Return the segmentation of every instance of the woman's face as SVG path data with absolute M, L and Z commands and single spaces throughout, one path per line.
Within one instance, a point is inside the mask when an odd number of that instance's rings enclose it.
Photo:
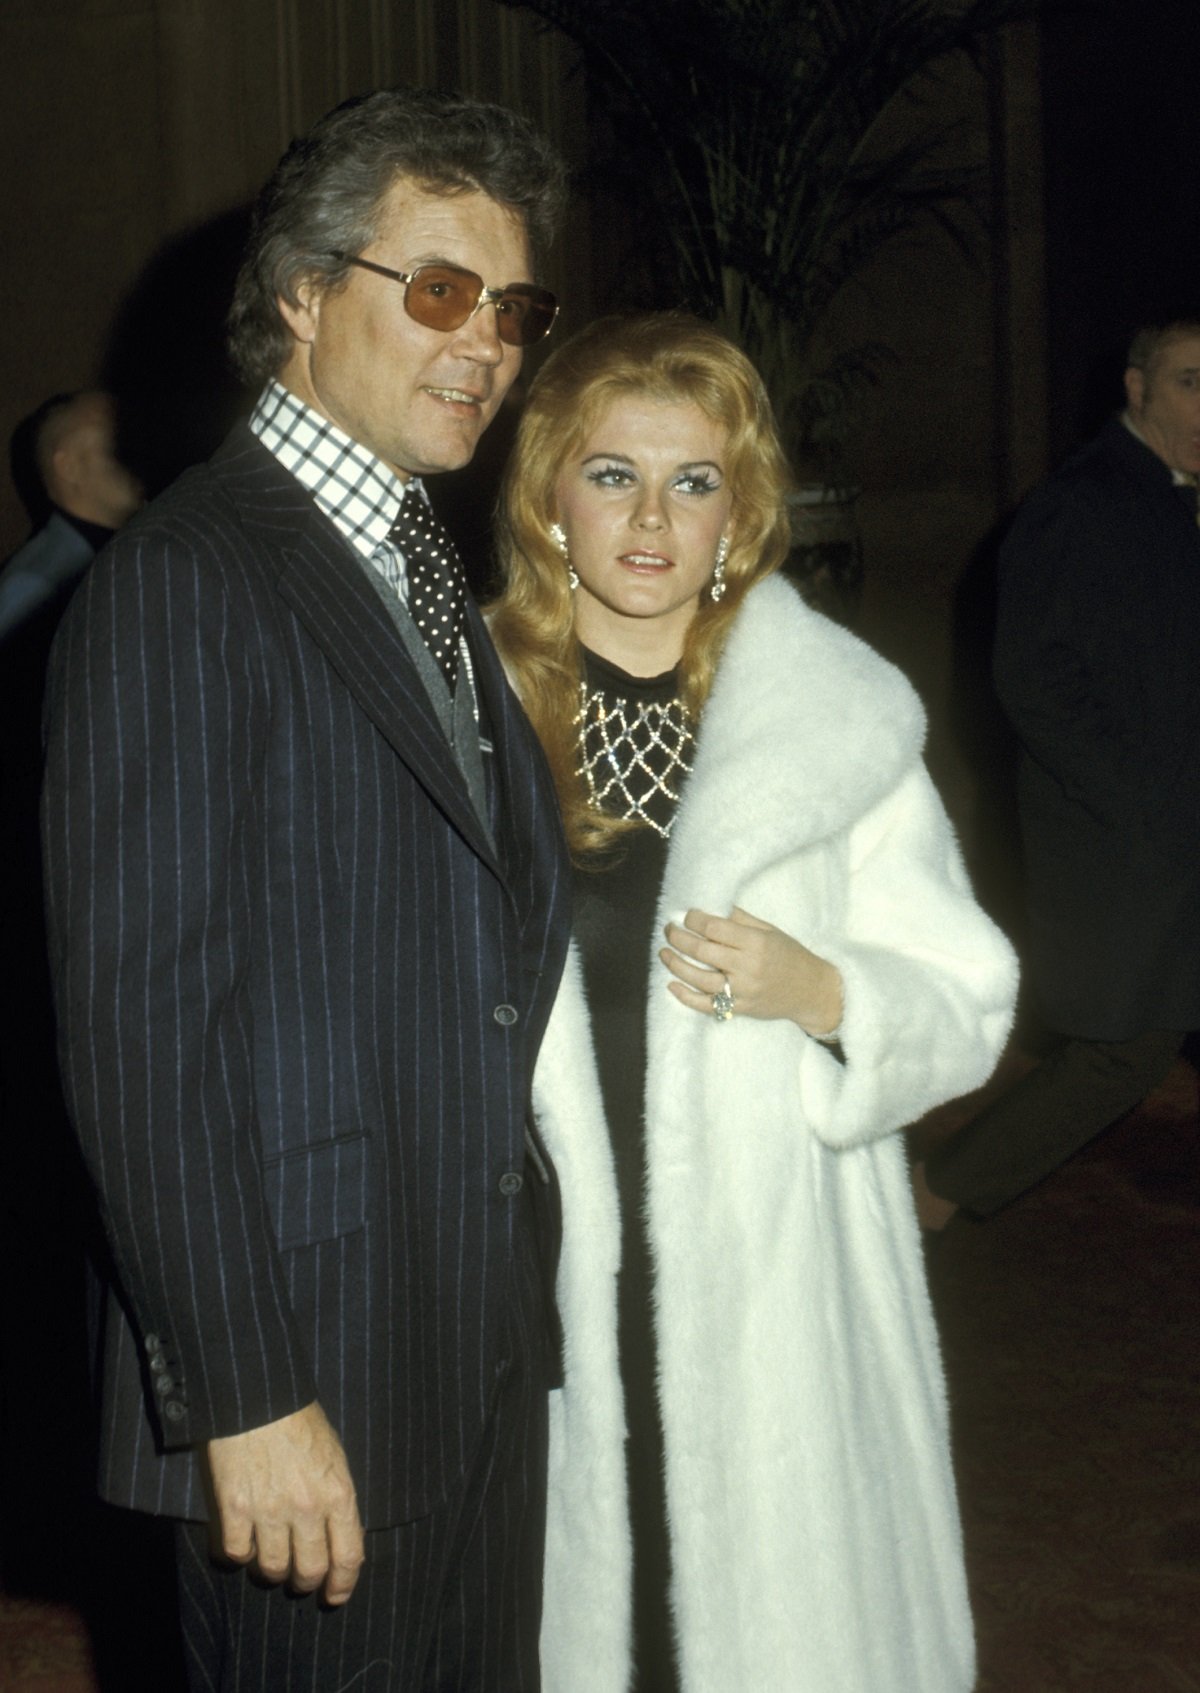
M 668 402 L 631 394 L 614 398 L 561 472 L 555 489 L 556 517 L 566 534 L 568 559 L 580 579 L 575 595 L 575 627 L 584 644 L 636 675 L 669 669 L 680 657 L 685 632 L 713 575 L 718 546 L 729 525 L 732 496 L 727 480 L 728 432 L 692 402 Z

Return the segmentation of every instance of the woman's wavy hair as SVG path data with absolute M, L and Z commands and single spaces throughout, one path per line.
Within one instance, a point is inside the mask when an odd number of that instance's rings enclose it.
M 713 326 L 684 312 L 601 318 L 553 352 L 531 385 L 503 486 L 498 537 L 503 589 L 490 611 L 493 636 L 551 763 L 571 849 L 578 860 L 608 845 L 628 826 L 589 806 L 585 783 L 578 769 L 577 728 L 582 664 L 565 561 L 549 532 L 556 517 L 555 489 L 565 466 L 580 450 L 605 409 L 617 398 L 632 395 L 670 403 L 693 403 L 728 432 L 726 480 L 732 495 L 725 596 L 716 604 L 705 595 L 687 632 L 680 668 L 681 698 L 695 721 L 702 713 L 722 647 L 748 589 L 782 563 L 790 542 L 785 497 L 791 479 L 765 388 L 747 357 Z

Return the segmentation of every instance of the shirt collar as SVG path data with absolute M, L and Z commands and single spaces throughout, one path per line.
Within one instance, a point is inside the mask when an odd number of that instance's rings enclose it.
M 418 478 L 405 483 L 374 454 L 304 402 L 275 378 L 265 385 L 248 422 L 251 430 L 286 470 L 293 474 L 361 555 L 369 559 L 387 540 L 405 493 L 413 487 L 422 498 L 426 493 Z
M 1132 435 L 1152 452 L 1154 451 L 1134 421 L 1130 413 L 1126 410 L 1121 415 L 1121 421 Z M 1176 469 L 1168 464 L 1173 483 L 1177 486 L 1195 486 L 1197 481 L 1196 476 Z

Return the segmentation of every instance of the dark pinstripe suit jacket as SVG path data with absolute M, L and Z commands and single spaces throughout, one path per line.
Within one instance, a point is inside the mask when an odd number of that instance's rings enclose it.
M 195 1444 L 269 1421 L 319 1398 L 344 1441 L 369 1527 L 426 1511 L 459 1476 L 481 1428 L 504 1346 L 504 1308 L 517 1201 L 531 1068 L 560 972 L 569 920 L 565 860 L 549 772 L 473 608 L 469 619 L 478 688 L 495 737 L 491 849 L 415 669 L 364 567 L 302 489 L 244 429 L 207 465 L 189 472 L 102 554 L 67 616 L 52 661 L 43 824 L 52 963 L 68 1102 L 102 1201 L 115 1268 L 106 1335 L 101 1490 L 111 1500 L 178 1517 L 206 1515 Z

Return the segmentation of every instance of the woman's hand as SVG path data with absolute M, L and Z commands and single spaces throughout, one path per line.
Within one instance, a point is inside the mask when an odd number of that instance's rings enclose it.
M 686 1006 L 705 1014 L 713 1014 L 713 996 L 727 987 L 734 1000 L 734 1015 L 765 1019 L 790 1019 L 807 1033 L 822 1039 L 839 1027 L 842 1013 L 842 981 L 836 968 L 786 933 L 736 907 L 727 919 L 696 910 L 687 911 L 683 924 L 669 923 L 664 931 L 670 945 L 660 950 L 659 957 L 675 979 L 668 984 L 669 991 Z

